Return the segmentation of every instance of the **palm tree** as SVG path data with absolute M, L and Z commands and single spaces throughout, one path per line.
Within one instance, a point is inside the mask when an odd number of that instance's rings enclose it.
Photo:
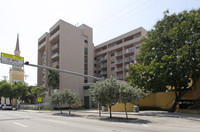
M 59 87 L 59 72 L 54 70 L 48 70 L 49 74 L 48 73 L 47 83 L 49 87 L 49 96 L 51 96 L 51 90 L 54 89 L 58 89 Z

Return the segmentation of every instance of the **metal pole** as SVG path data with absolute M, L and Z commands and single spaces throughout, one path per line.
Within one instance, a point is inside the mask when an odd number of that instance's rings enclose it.
M 25 62 L 24 64 L 30 66 L 41 68 L 49 69 L 50 70 L 54 70 L 60 72 L 62 72 L 75 75 L 81 76 L 89 78 L 92 78 L 96 80 L 105 80 L 103 78 L 95 77 L 96 76 L 87 75 L 79 73 L 66 70 L 58 69 L 50 67 L 39 65 L 29 64 L 29 62 Z
M 40 112 L 40 101 L 39 103 L 39 114 Z

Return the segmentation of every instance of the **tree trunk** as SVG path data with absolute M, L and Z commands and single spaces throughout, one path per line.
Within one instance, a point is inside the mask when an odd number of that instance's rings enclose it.
M 9 97 L 10 105 L 12 105 L 11 97 L 10 99 Z
M 177 97 L 176 97 L 174 102 L 172 106 L 169 110 L 169 112 L 175 112 L 177 104 L 179 103 L 180 99 Z
M 69 105 L 69 115 L 71 114 L 71 110 L 70 112 L 71 108 L 71 105 Z
M 169 110 L 169 112 L 175 112 L 176 108 L 176 107 L 180 101 L 184 94 L 181 90 L 177 91 L 175 91 L 175 100 L 172 106 Z M 179 92 L 179 95 L 178 93 Z
M 100 102 L 98 106 L 99 108 L 99 117 L 101 117 L 101 107 Z
M 58 105 L 61 113 L 62 115 L 62 109 L 61 109 L 60 105 Z
M 126 107 L 126 103 L 124 103 L 125 109 L 126 119 L 128 119 L 128 116 Z
M 109 104 L 110 114 L 110 118 L 112 118 L 111 107 Z

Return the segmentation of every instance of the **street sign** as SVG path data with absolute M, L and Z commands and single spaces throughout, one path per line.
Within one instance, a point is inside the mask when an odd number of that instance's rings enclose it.
M 20 67 L 23 67 L 24 65 L 24 58 L 19 56 L 12 55 L 5 53 L 1 53 L 1 63 L 12 65 Z
M 38 97 L 38 102 L 41 103 L 42 102 L 42 98 L 40 97 Z

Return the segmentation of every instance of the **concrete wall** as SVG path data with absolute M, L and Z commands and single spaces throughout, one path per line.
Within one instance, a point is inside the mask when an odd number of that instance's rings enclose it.
M 170 108 L 172 105 L 175 99 L 175 94 L 172 90 L 172 92 L 161 92 L 154 94 L 152 93 L 143 98 L 139 103 L 137 102 L 133 102 L 133 104 L 131 104 L 127 105 L 127 111 L 132 112 L 133 110 L 133 106 L 135 105 L 139 105 L 141 107 L 155 107 L 166 108 Z M 196 84 L 196 87 L 192 90 L 188 92 L 185 96 L 183 96 L 182 100 L 195 100 L 200 99 L 200 79 L 199 79 Z M 112 107 L 112 111 L 117 111 L 121 112 L 125 111 L 124 106 L 123 104 L 117 104 Z M 177 112 L 190 113 L 194 114 L 200 111 L 197 110 L 183 110 L 179 109 L 179 107 L 177 104 Z

